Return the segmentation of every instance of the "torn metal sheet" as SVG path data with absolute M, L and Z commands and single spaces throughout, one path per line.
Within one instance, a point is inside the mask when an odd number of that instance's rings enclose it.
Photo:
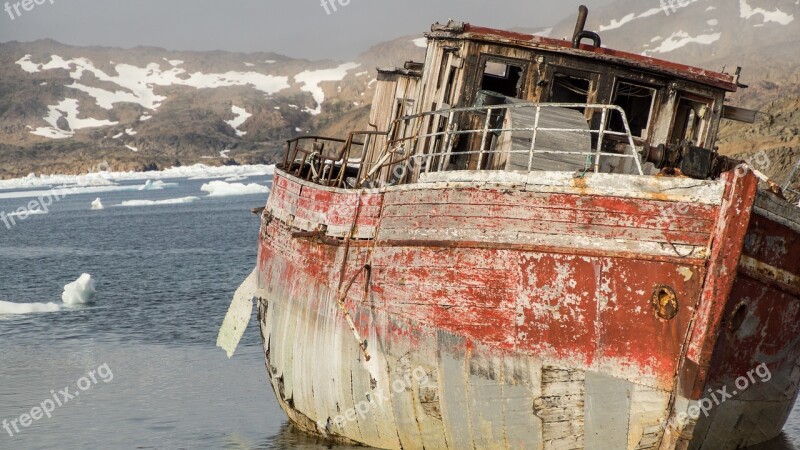
M 240 286 L 234 294 L 233 299 L 219 332 L 216 345 L 226 351 L 228 358 L 231 358 L 235 352 L 251 318 L 254 305 L 253 301 L 256 296 L 258 279 L 258 271 L 256 268 Z

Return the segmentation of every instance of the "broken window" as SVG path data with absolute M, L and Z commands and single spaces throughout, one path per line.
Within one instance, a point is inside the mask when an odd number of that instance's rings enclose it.
M 621 81 L 617 84 L 613 97 L 612 104 L 619 106 L 625 111 L 630 128 L 631 134 L 635 137 L 647 138 L 656 92 L 654 88 Z M 608 129 L 618 132 L 626 132 L 621 114 L 612 111 Z
M 710 99 L 692 98 L 685 96 L 681 97 L 676 108 L 676 115 L 670 141 L 671 145 L 679 145 L 687 140 L 693 145 L 702 147 L 705 143 L 703 138 L 709 113 Z
M 574 103 L 585 104 L 589 103 L 589 94 L 591 86 L 591 82 L 588 78 L 584 78 L 563 73 L 555 73 L 553 76 L 551 92 L 550 93 L 550 102 L 555 103 Z M 585 112 L 585 108 L 570 108 Z
M 496 60 L 488 60 L 485 64 L 481 84 L 481 90 L 492 91 L 508 97 L 520 98 L 524 68 L 520 66 Z

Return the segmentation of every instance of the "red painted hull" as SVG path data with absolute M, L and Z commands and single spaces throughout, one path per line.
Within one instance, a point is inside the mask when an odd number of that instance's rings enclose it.
M 578 179 L 555 174 L 547 183 L 534 180 L 537 175 L 497 174 L 497 179 L 470 180 L 468 175 L 384 190 L 346 191 L 314 186 L 278 171 L 264 217 L 259 255 L 260 319 L 273 386 L 284 410 L 300 427 L 332 438 L 386 448 L 461 448 L 465 445 L 496 448 L 733 448 L 770 439 L 779 433 L 796 398 L 800 359 L 798 285 L 798 232 L 787 218 L 781 224 L 758 195 L 755 177 L 728 172 L 721 182 L 593 175 Z M 747 391 L 706 411 L 698 420 L 680 416 L 714 389 L 729 385 L 764 362 L 773 378 L 751 385 Z M 660 316 L 653 304 L 654 293 L 666 288 L 674 294 L 678 308 Z M 361 414 L 363 398 L 369 398 L 369 411 Z M 765 413 L 773 425 L 760 424 Z M 399 380 L 406 389 L 394 390 Z

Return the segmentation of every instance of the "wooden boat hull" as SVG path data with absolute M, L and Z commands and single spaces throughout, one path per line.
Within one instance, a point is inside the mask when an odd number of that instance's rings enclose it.
M 727 172 L 720 181 L 593 174 L 577 177 L 570 173 L 459 172 L 434 174 L 414 185 L 357 191 L 332 189 L 301 181 L 278 170 L 263 218 L 259 256 L 259 317 L 270 379 L 281 407 L 299 428 L 334 439 L 382 448 L 526 448 L 731 449 L 768 440 L 779 434 L 796 399 L 800 370 L 798 268 L 798 213 L 758 192 L 756 178 L 744 171 Z M 693 415 L 693 409 L 725 385 L 729 394 L 750 373 L 747 389 Z

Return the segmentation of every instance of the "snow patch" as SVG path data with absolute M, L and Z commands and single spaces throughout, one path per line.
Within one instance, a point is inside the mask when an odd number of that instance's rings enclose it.
M 705 45 L 709 45 L 718 41 L 721 37 L 721 33 L 717 33 L 694 36 L 694 37 L 683 31 L 677 31 L 663 41 L 661 45 L 651 50 L 645 51 L 644 54 L 663 53 L 668 53 L 683 47 L 689 44 L 694 43 Z
M 79 111 L 79 101 L 76 99 L 71 99 L 67 98 L 56 105 L 48 106 L 49 114 L 43 118 L 51 127 L 40 127 L 30 133 L 39 136 L 54 139 L 63 139 L 72 137 L 76 130 L 109 126 L 115 125 L 119 122 L 114 122 L 106 120 L 100 120 L 91 118 L 83 119 L 78 119 Z M 58 121 L 63 118 L 67 121 L 67 129 L 59 128 Z
M 313 115 L 319 115 L 322 111 L 322 105 L 325 100 L 325 93 L 320 85 L 324 82 L 339 81 L 343 80 L 349 71 L 360 66 L 358 63 L 345 63 L 335 68 L 302 72 L 294 77 L 296 83 L 303 83 L 302 91 L 311 93 L 318 106 L 314 109 L 305 108 L 305 111 Z
M 253 115 L 249 113 L 243 108 L 233 105 L 231 109 L 233 114 L 235 115 L 234 119 L 224 122 L 233 128 L 237 136 L 241 137 L 245 136 L 247 132 L 237 129 L 246 122 Z
M 613 18 L 608 25 L 602 25 L 598 28 L 600 32 L 612 30 L 620 28 L 625 25 L 634 21 L 637 20 L 653 16 L 663 12 L 670 12 L 670 8 L 676 10 L 687 6 L 699 0 L 689 0 L 683 4 L 683 2 L 677 2 L 666 9 L 662 8 L 652 8 L 639 14 L 631 13 L 618 20 Z
M 94 66 L 93 62 L 85 57 L 66 60 L 56 55 L 51 56 L 51 61 L 44 64 L 36 64 L 31 61 L 31 55 L 27 55 L 16 62 L 25 72 L 33 73 L 56 68 L 64 68 L 71 70 L 70 75 L 74 81 L 72 85 L 65 86 L 86 93 L 94 98 L 98 106 L 107 109 L 112 109 L 114 104 L 127 102 L 137 104 L 147 109 L 154 110 L 159 108 L 166 97 L 155 94 L 155 87 L 160 86 L 184 86 L 199 89 L 238 86 L 250 86 L 267 94 L 273 94 L 290 87 L 287 76 L 279 76 L 267 75 L 255 72 L 241 72 L 231 71 L 224 73 L 214 73 L 206 74 L 199 72 L 190 73 L 174 64 L 167 70 L 162 70 L 158 63 L 152 63 L 144 67 L 118 63 L 115 67 L 116 75 L 107 74 Z M 97 80 L 117 84 L 122 89 L 113 91 L 84 85 L 78 82 L 83 78 L 84 73 L 91 73 Z
M 138 152 L 139 150 L 138 148 L 130 145 L 125 145 L 128 149 L 134 152 Z
M 773 12 L 762 8 L 754 8 L 749 5 L 746 0 L 740 0 L 740 17 L 744 19 L 749 19 L 756 15 L 763 15 L 763 20 L 761 25 L 771 22 L 774 22 L 784 26 L 794 21 L 794 16 L 784 12 L 777 8 Z

